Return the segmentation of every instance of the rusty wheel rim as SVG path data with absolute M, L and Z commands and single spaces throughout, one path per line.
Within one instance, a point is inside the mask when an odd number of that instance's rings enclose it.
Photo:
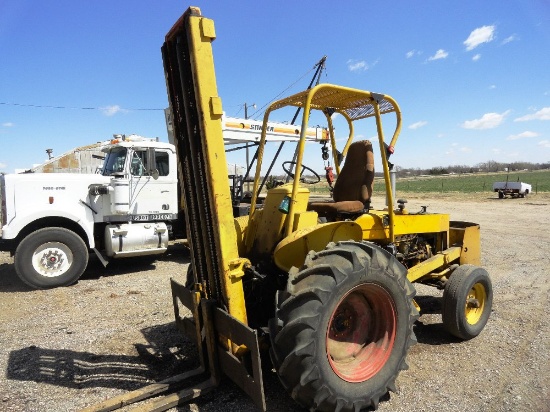
M 330 319 L 326 336 L 326 351 L 329 363 L 334 372 L 342 379 L 349 382 L 360 382 L 370 379 L 380 371 L 390 357 L 395 341 L 397 326 L 397 315 L 393 299 L 385 289 L 376 284 L 370 283 L 356 286 L 345 294 L 338 303 Z

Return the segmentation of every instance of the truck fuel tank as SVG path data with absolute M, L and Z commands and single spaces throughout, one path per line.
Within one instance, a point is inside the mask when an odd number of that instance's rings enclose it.
M 108 257 L 116 258 L 156 254 L 161 254 L 166 251 L 168 244 L 168 230 L 166 224 L 162 222 L 145 222 L 141 223 L 130 223 L 107 225 L 105 231 L 105 250 Z

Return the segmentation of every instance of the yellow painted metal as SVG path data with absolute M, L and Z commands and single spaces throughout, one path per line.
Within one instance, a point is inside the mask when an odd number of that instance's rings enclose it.
M 414 233 L 430 233 L 447 232 L 449 229 L 449 215 L 445 214 L 420 214 L 416 215 L 408 214 L 404 215 L 400 214 L 394 214 L 394 235 L 400 235 Z
M 389 228 L 384 226 L 383 222 L 385 213 L 381 213 L 376 211 L 372 211 L 372 213 L 360 215 L 355 221 L 362 229 L 362 237 L 364 240 L 375 241 L 379 241 L 382 243 L 386 243 L 389 238 Z
M 237 241 L 237 245 L 240 256 L 245 256 L 246 250 L 246 246 L 245 241 L 248 228 L 249 224 L 249 216 L 242 216 L 234 219 L 234 223 Z
M 296 213 L 293 228 L 293 232 L 316 225 L 318 222 L 318 214 L 313 211 L 309 211 Z
M 417 215 L 394 213 L 393 231 L 396 236 L 414 233 L 442 233 L 445 237 L 449 227 L 449 215 L 445 214 L 419 214 Z M 371 210 L 369 214 L 364 214 L 360 216 L 354 221 L 362 227 L 364 240 L 376 241 L 380 243 L 387 243 L 391 242 L 389 210 L 380 211 L 376 210 Z
M 480 283 L 475 283 L 472 287 L 468 293 L 465 304 L 465 316 L 466 320 L 469 324 L 474 325 L 479 321 L 484 311 L 487 299 L 487 294 L 484 286 Z
M 304 187 L 300 187 L 293 196 L 293 185 L 289 183 L 272 189 L 268 190 L 266 198 L 262 209 L 252 215 L 249 227 L 249 232 L 246 237 L 246 244 L 247 256 L 270 256 L 276 246 L 283 237 L 284 228 L 290 218 L 293 217 L 293 213 L 300 214 L 306 212 L 309 195 L 309 190 Z M 282 213 L 279 209 L 280 204 L 286 196 L 291 197 L 290 205 L 288 214 Z
M 480 227 L 478 224 L 467 222 L 458 222 L 452 221 L 449 233 L 449 245 L 460 245 L 461 249 L 460 264 L 472 264 L 477 266 L 481 265 L 480 234 Z
M 296 170 L 301 170 L 305 140 L 303 133 L 307 128 L 311 110 L 321 110 L 327 118 L 329 134 L 333 148 L 333 158 L 338 156 L 331 117 L 332 113 L 338 113 L 348 122 L 349 135 L 341 153 L 345 155 L 354 138 L 354 124 L 356 120 L 372 117 L 375 119 L 388 201 L 388 205 L 393 205 L 394 201 L 390 178 L 387 154 L 393 153 L 401 128 L 401 113 L 398 104 L 391 96 L 327 84 L 322 84 L 313 88 L 275 102 L 269 106 L 264 115 L 264 124 L 259 149 L 255 180 L 253 190 L 253 198 L 257 198 L 266 132 L 266 125 L 272 111 L 288 106 L 303 108 L 302 131 L 297 151 Z M 456 229 L 450 228 L 450 219 L 448 214 L 411 214 L 407 211 L 395 211 L 392 206 L 380 212 L 373 210 L 356 218 L 355 223 L 362 233 L 356 240 L 368 240 L 383 244 L 395 242 L 397 236 L 427 233 L 436 234 L 434 256 L 410 269 L 408 276 L 411 282 L 430 278 L 449 267 L 453 263 L 474 263 L 479 256 L 479 240 L 476 236 L 475 230 L 469 227 Z M 290 203 L 290 211 L 286 219 L 277 223 L 276 230 L 284 229 L 284 238 L 275 249 L 275 263 L 282 269 L 287 270 L 292 266 L 300 266 L 309 250 L 321 250 L 334 236 L 328 225 L 324 230 L 308 221 L 305 229 L 301 229 L 304 222 L 301 214 L 296 208 L 296 201 Z M 390 143 L 386 146 L 382 119 L 382 115 L 395 112 L 396 124 Z M 296 178 L 285 194 L 294 199 L 299 195 L 299 182 Z M 253 204 L 251 210 L 252 220 L 268 222 L 267 216 L 260 216 L 267 211 L 257 210 Z M 460 246 L 447 248 L 453 241 L 460 242 Z M 260 234 L 256 233 L 253 239 L 260 239 Z M 340 169 L 339 164 L 335 161 L 337 173 Z M 448 239 L 451 231 L 452 239 Z
M 317 225 L 294 232 L 289 236 L 284 238 L 277 246 L 273 255 L 275 264 L 281 269 L 288 272 L 292 266 L 301 267 L 305 260 L 306 255 L 311 251 L 320 251 L 324 249 L 329 242 L 333 242 L 350 240 L 361 241 L 362 232 L 360 226 L 352 221 L 342 221 Z
M 327 113 L 325 113 L 325 116 L 327 120 L 328 130 L 330 143 L 332 148 L 332 153 L 333 159 L 335 159 L 334 163 L 336 174 L 340 174 L 340 163 L 337 161 L 338 157 L 338 153 L 335 136 L 334 131 L 334 127 L 331 116 Z
M 396 116 L 396 128 L 393 135 L 392 141 L 394 145 L 401 129 L 401 115 L 399 107 L 392 97 L 367 91 L 328 84 L 320 84 L 313 88 L 272 103 L 264 113 L 262 133 L 259 145 L 256 171 L 253 189 L 253 199 L 257 198 L 258 194 L 264 149 L 266 139 L 267 123 L 271 112 L 284 107 L 291 106 L 303 108 L 302 128 L 297 150 L 296 170 L 301 170 L 305 141 L 305 131 L 307 127 L 311 109 L 323 111 L 327 115 L 327 111 L 340 114 L 348 121 L 350 132 L 343 154 L 353 139 L 353 122 L 357 120 L 372 117 L 376 118 L 379 142 L 383 153 L 384 167 L 387 174 L 387 190 L 392 191 L 389 182 L 389 171 L 384 149 L 384 136 L 382 130 L 381 115 L 394 112 Z M 289 236 L 294 226 L 295 203 L 291 202 L 288 217 L 285 223 L 285 236 Z M 294 179 L 291 197 L 293 199 L 298 195 L 299 179 Z M 253 203 L 250 213 L 253 218 L 256 211 L 256 207 Z M 389 225 L 390 239 L 393 239 L 393 226 Z M 389 210 L 390 221 L 391 223 L 393 211 Z M 331 141 L 334 145 L 334 139 L 331 135 Z
M 438 269 L 445 268 L 454 263 L 457 263 L 460 257 L 461 251 L 461 246 L 455 246 L 447 249 L 418 264 L 408 270 L 407 278 L 411 282 L 421 281 L 423 277 L 427 276 Z
M 347 114 L 348 113 L 343 113 L 343 117 L 344 117 L 348 125 L 349 132 L 347 141 L 343 148 L 341 153 L 344 158 L 347 154 L 349 147 L 352 143 L 354 139 L 354 126 L 353 122 Z
M 199 107 L 201 127 L 207 142 L 205 154 L 208 174 L 211 186 L 211 195 L 210 202 L 218 213 L 214 213 L 212 229 L 215 233 L 216 249 L 221 252 L 217 255 L 219 268 L 224 271 L 221 275 L 224 296 L 230 314 L 241 322 L 247 324 L 247 320 L 244 296 L 241 279 L 243 275 L 243 268 L 249 262 L 239 256 L 238 245 L 235 224 L 232 215 L 226 212 L 232 210 L 231 198 L 227 182 L 227 173 L 225 151 L 222 130 L 222 107 L 221 100 L 218 96 L 211 42 L 216 38 L 214 21 L 200 16 L 200 9 L 197 15 L 190 15 L 188 29 L 190 41 L 190 53 L 192 57 L 193 73 L 203 81 L 195 81 L 195 90 Z

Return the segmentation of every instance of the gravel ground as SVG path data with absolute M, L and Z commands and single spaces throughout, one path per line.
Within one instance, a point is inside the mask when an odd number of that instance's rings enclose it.
M 70 287 L 42 291 L 30 290 L 16 276 L 11 258 L 5 253 L 0 253 L 0 368 L 3 372 L 0 381 L 0 411 L 74 411 L 121 393 L 190 369 L 197 365 L 196 352 L 192 344 L 180 337 L 174 326 L 169 280 L 171 276 L 182 277 L 190 261 L 183 245 L 171 245 L 170 252 L 152 264 L 144 260 L 119 261 L 105 269 L 93 258 L 80 282 Z M 431 302 L 429 313 L 423 314 L 415 328 L 419 343 L 412 348 L 408 357 L 410 369 L 401 373 L 398 379 L 399 393 L 387 395 L 380 404 L 379 411 L 550 411 L 550 311 L 549 307 L 550 195 L 533 195 L 528 198 L 499 200 L 485 194 L 464 198 L 449 196 L 408 196 L 410 211 L 428 205 L 428 211 L 450 213 L 452 219 L 480 222 L 482 231 L 482 264 L 491 274 L 494 290 L 493 312 L 485 329 L 476 339 L 465 342 L 450 337 L 443 329 L 439 311 L 442 292 L 423 286 L 418 287 L 418 299 Z M 218 389 L 194 403 L 181 406 L 171 411 L 255 411 L 254 404 L 232 383 L 224 379 Z M 265 372 L 264 379 L 268 411 L 302 411 L 284 391 L 273 373 Z

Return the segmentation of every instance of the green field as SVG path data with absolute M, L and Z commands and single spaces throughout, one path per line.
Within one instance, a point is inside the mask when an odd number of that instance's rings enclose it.
M 546 192 L 550 192 L 550 170 L 543 170 L 541 171 L 532 171 L 491 173 L 467 174 L 439 176 L 434 177 L 430 176 L 422 177 L 398 178 L 396 185 L 396 190 L 402 192 L 435 192 L 444 193 L 449 192 L 472 193 L 492 192 L 492 186 L 494 182 L 507 180 L 511 182 L 521 181 L 532 185 L 532 193 Z M 383 179 L 377 179 L 375 182 L 374 192 L 380 192 L 385 191 Z
M 489 173 L 462 174 L 439 176 L 405 177 L 397 177 L 396 188 L 397 192 L 436 193 L 488 193 L 492 192 L 492 186 L 494 182 L 501 181 L 506 181 L 507 177 L 510 182 L 520 181 L 532 185 L 532 194 L 550 192 L 550 170 L 543 170 L 541 171 L 533 171 Z M 328 187 L 326 181 L 312 186 L 308 186 L 312 193 L 328 193 Z M 380 178 L 375 178 L 374 193 L 385 192 L 384 180 Z

